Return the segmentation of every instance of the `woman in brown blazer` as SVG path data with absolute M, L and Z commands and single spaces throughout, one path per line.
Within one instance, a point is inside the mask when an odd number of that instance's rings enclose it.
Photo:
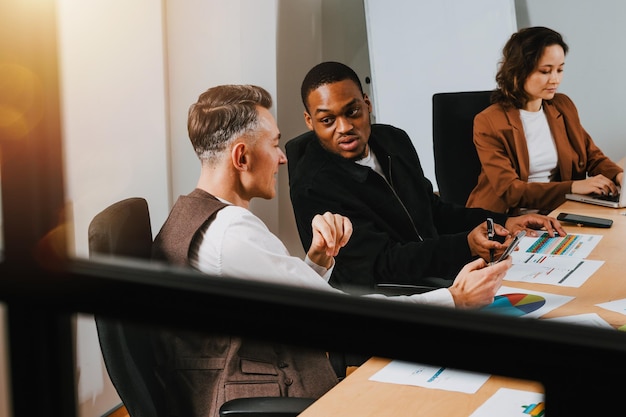
M 502 59 L 496 77 L 497 88 L 492 95 L 492 104 L 474 118 L 474 141 L 482 166 L 477 185 L 470 195 L 466 205 L 511 214 L 530 212 L 548 213 L 564 202 L 566 193 L 603 194 L 617 193 L 623 181 L 623 169 L 605 156 L 582 126 L 575 105 L 568 96 L 556 92 L 562 78 L 565 58 L 569 48 L 559 33 L 544 27 L 529 27 L 514 33 L 504 47 Z

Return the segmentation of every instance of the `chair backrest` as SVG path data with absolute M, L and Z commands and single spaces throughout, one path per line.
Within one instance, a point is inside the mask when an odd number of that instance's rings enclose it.
M 95 319 L 99 342 L 107 371 L 114 386 L 131 417 L 155 417 L 163 414 L 165 408 L 162 403 L 165 397 L 158 383 L 154 372 L 156 364 L 153 359 L 149 328 L 144 325 L 96 315 Z M 131 257 L 149 259 L 151 255 L 152 235 L 148 206 L 145 199 L 134 197 L 119 201 L 109 206 L 95 216 L 88 227 L 90 256 L 99 255 Z
M 294 177 L 294 173 L 299 160 L 303 156 L 305 152 L 306 146 L 310 140 L 314 138 L 309 131 L 291 139 L 286 142 L 285 147 L 286 154 L 288 161 L 288 175 L 290 183 Z
M 477 91 L 437 93 L 432 96 L 433 108 L 433 141 L 435 172 L 440 198 L 445 201 L 465 205 L 469 195 L 477 183 L 481 168 L 480 162 L 473 141 L 473 122 L 475 115 L 490 105 L 491 90 Z
M 131 197 L 112 204 L 93 217 L 88 229 L 89 249 L 90 255 L 98 254 L 105 255 L 133 257 L 147 259 L 151 258 L 152 234 L 148 205 L 145 199 L 138 197 Z

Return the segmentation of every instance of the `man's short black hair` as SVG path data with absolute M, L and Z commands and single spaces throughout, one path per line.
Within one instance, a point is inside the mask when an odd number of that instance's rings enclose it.
M 362 85 L 355 71 L 348 66 L 339 62 L 327 61 L 314 66 L 306 75 L 301 86 L 301 98 L 306 111 L 309 111 L 307 101 L 308 95 L 314 90 L 323 85 L 337 82 L 349 79 L 355 82 L 362 94 L 363 92 Z

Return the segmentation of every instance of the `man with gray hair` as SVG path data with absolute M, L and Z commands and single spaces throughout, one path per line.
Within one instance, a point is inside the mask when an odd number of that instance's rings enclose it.
M 290 255 L 285 246 L 249 208 L 250 200 L 256 197 L 270 199 L 276 196 L 276 177 L 279 167 L 288 161 L 279 145 L 280 131 L 269 109 L 272 103 L 270 94 L 260 87 L 249 85 L 223 85 L 208 89 L 189 110 L 188 126 L 189 136 L 201 163 L 201 171 L 197 186 L 190 194 L 179 197 L 154 242 L 153 257 L 178 265 L 189 266 L 216 277 L 253 280 L 342 293 L 328 283 L 334 267 L 334 258 L 352 235 L 352 223 L 344 216 L 328 212 L 315 215 L 311 224 L 313 238 L 304 260 Z M 242 338 L 193 332 L 163 331 L 154 334 L 159 377 L 162 382 L 171 415 L 216 417 L 220 404 L 237 397 L 282 396 L 318 398 L 338 382 L 325 351 L 276 345 Z M 391 298 L 409 302 L 464 307 L 478 307 L 491 303 L 503 277 L 511 264 L 510 260 L 489 267 L 480 259 L 467 265 L 459 274 L 454 286 L 425 293 Z M 371 297 L 386 297 L 375 293 Z

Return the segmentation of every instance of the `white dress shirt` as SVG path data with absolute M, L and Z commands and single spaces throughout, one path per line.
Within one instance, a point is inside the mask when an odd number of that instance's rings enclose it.
M 332 270 L 316 265 L 307 256 L 304 261 L 300 257 L 291 256 L 281 240 L 270 231 L 261 219 L 245 208 L 234 205 L 230 205 L 217 212 L 212 221 L 206 223 L 199 232 L 201 236 L 191 248 L 190 261 L 193 267 L 212 276 L 242 278 L 260 281 L 342 293 L 344 293 L 328 284 Z M 366 295 L 373 297 L 382 297 L 416 303 L 425 303 L 442 306 L 454 307 L 454 302 L 450 292 L 444 288 L 421 294 L 388 297 L 380 294 Z

